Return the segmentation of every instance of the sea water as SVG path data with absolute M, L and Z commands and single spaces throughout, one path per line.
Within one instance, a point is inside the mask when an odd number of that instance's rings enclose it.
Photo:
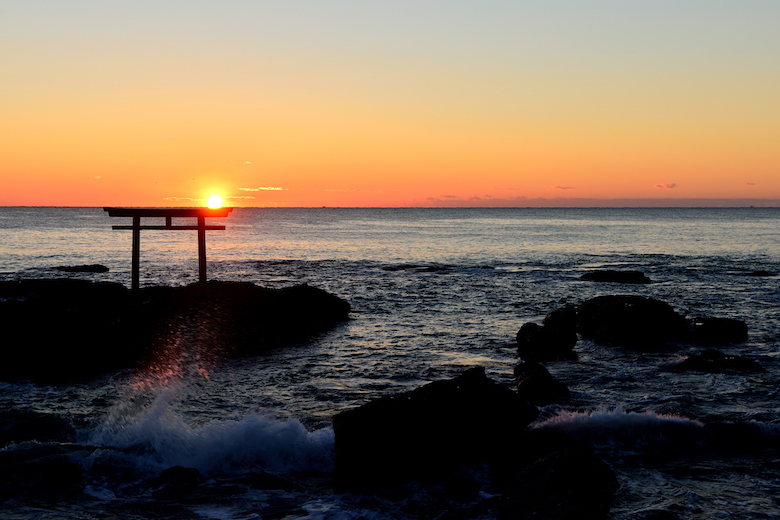
M 454 500 L 448 504 L 421 487 L 409 487 L 404 497 L 336 495 L 328 488 L 333 469 L 332 415 L 371 400 L 457 375 L 471 366 L 484 366 L 492 380 L 512 388 L 517 329 L 564 305 L 607 294 L 635 294 L 667 301 L 682 315 L 739 318 L 749 325 L 749 341 L 720 349 L 758 361 L 767 373 L 672 373 L 663 368 L 701 350 L 692 346 L 652 354 L 613 349 L 580 338 L 575 349 L 578 360 L 546 363 L 547 369 L 570 388 L 573 397 L 564 405 L 546 406 L 532 427 L 560 429 L 590 443 L 621 481 L 609 518 L 747 518 L 780 518 L 780 461 L 777 450 L 749 450 L 737 445 L 704 454 L 698 441 L 711 434 L 705 425 L 718 422 L 736 428 L 729 439 L 760 439 L 771 445 L 780 435 L 780 277 L 780 209 L 763 208 L 683 209 L 235 209 L 227 219 L 212 219 L 227 229 L 207 232 L 208 279 L 246 281 L 273 288 L 308 283 L 346 299 L 353 307 L 349 321 L 305 343 L 274 350 L 262 356 L 205 364 L 196 359 L 181 360 L 171 372 L 122 371 L 93 380 L 53 387 L 27 382 L 0 383 L 0 407 L 65 417 L 74 429 L 70 456 L 83 466 L 86 477 L 77 492 L 54 501 L 6 500 L 2 505 L 7 518 L 418 518 L 421 504 L 431 503 L 426 517 L 436 518 L 435 510 L 474 507 Z M 109 218 L 101 208 L 0 208 L 0 280 L 69 277 L 130 283 L 130 232 L 110 229 L 125 219 Z M 185 285 L 198 280 L 197 239 L 193 231 L 142 231 L 141 236 L 141 285 Z M 201 500 L 183 503 L 157 502 L 148 489 L 149 478 L 176 465 L 197 468 L 207 480 Z M 644 286 L 582 281 L 581 274 L 595 269 L 642 270 L 653 282 Z M 107 274 L 67 274 L 55 267 L 92 263 L 108 266 Z M 273 475 L 301 484 L 281 490 L 257 484 L 257 475 Z M 496 500 L 486 489 L 472 502 Z M 496 510 L 487 505 L 480 514 L 490 519 Z M 22 446 L 5 446 L 6 455 Z

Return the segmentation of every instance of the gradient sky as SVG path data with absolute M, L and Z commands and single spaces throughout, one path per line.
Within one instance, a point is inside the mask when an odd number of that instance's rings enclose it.
M 332 1 L 0 0 L 0 205 L 199 206 L 214 192 L 234 206 L 318 206 L 523 205 L 554 198 L 587 199 L 780 199 L 780 1 L 628 1 Z

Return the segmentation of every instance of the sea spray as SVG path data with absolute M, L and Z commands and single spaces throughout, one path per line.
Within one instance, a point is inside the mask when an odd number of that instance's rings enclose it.
M 574 411 L 560 410 L 557 414 L 534 426 L 541 429 L 547 428 L 562 431 L 582 440 L 588 441 L 600 450 L 625 453 L 634 452 L 644 452 L 657 450 L 670 445 L 687 444 L 700 441 L 704 433 L 702 422 L 671 415 L 664 415 L 649 410 L 642 413 L 627 412 L 618 406 L 613 408 L 603 407 L 589 411 Z
M 334 437 L 332 429 L 324 428 L 310 433 L 298 419 L 280 418 L 260 412 L 250 413 L 234 419 L 215 419 L 199 423 L 187 418 L 186 399 L 197 399 L 197 385 L 182 381 L 164 387 L 150 396 L 148 387 L 139 393 L 128 393 L 116 403 L 100 425 L 90 433 L 88 443 L 100 448 L 93 456 L 93 463 L 110 458 L 112 465 L 135 469 L 139 474 L 154 474 L 173 466 L 193 467 L 208 476 L 234 475 L 252 471 L 279 473 L 302 471 L 332 472 Z

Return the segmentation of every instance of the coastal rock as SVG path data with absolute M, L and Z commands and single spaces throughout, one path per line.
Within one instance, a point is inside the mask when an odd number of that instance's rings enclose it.
M 159 500 L 174 500 L 186 498 L 192 495 L 205 480 L 197 469 L 193 468 L 187 468 L 180 466 L 175 466 L 164 470 L 156 480 L 152 483 L 151 492 L 152 496 Z
M 518 394 L 522 398 L 533 405 L 542 406 L 555 403 L 559 403 L 571 396 L 567 386 L 563 383 L 554 378 L 544 366 L 535 362 L 526 362 L 518 364 L 515 368 L 514 372 Z
M 599 458 L 589 451 L 573 449 L 553 452 L 523 469 L 507 486 L 504 492 L 501 514 L 501 520 L 551 519 L 560 520 L 594 520 L 607 518 L 611 505 L 612 496 L 620 487 L 612 470 Z
M 37 500 L 55 501 L 80 494 L 80 487 L 83 477 L 83 466 L 77 461 L 87 455 L 80 446 L 63 443 L 39 443 L 32 440 L 8 445 L 0 451 L 0 500 L 23 495 L 35 496 Z
M 551 361 L 576 358 L 573 349 L 577 341 L 577 319 L 576 308 L 572 305 L 567 305 L 554 311 L 546 316 L 541 326 L 534 323 L 527 323 L 523 325 L 516 335 L 519 356 L 526 361 Z
M 494 477 L 494 484 L 500 489 L 504 487 L 510 479 L 518 474 L 525 468 L 531 464 L 554 452 L 578 449 L 586 449 L 585 445 L 574 437 L 561 431 L 550 429 L 543 429 L 527 428 L 518 434 L 506 449 L 502 450 L 500 456 L 495 459 L 491 465 Z
M 726 318 L 702 317 L 688 318 L 688 341 L 698 344 L 712 346 L 720 346 L 743 342 L 748 339 L 748 328 L 746 323 L 741 320 Z
M 99 264 L 88 264 L 86 265 L 62 266 L 55 267 L 55 269 L 62 272 L 73 273 L 104 273 L 109 272 L 109 268 L 103 265 Z
M 670 370 L 678 372 L 689 371 L 695 371 L 711 373 L 719 373 L 729 371 L 761 373 L 767 372 L 761 365 L 750 359 L 741 356 L 733 355 L 729 355 L 714 349 L 706 349 L 698 355 L 689 356 L 683 361 L 672 366 Z
M 603 270 L 599 270 L 597 271 L 591 271 L 582 275 L 580 279 L 592 281 L 612 283 L 635 284 L 646 284 L 652 282 L 644 273 L 637 271 Z
M 75 432 L 72 426 L 64 419 L 49 413 L 39 413 L 29 410 L 8 409 L 0 412 L 0 449 L 11 443 L 18 443 L 28 441 L 36 441 L 40 442 L 49 441 L 63 442 L 72 438 Z
M 262 288 L 250 283 L 215 281 L 181 287 L 149 287 L 135 294 L 119 284 L 70 279 L 41 279 L 0 283 L 0 326 L 5 334 L 0 371 L 0 380 L 29 380 L 58 383 L 157 362 L 167 363 L 172 360 L 161 358 L 190 350 L 206 361 L 216 362 L 220 359 L 260 353 L 269 348 L 299 342 L 331 328 L 348 317 L 350 308 L 347 302 L 320 289 L 304 285 L 278 289 Z
M 753 271 L 745 273 L 744 272 L 744 276 L 757 277 L 772 277 L 777 276 L 777 273 L 764 270 L 755 270 L 757 271 Z
M 497 384 L 487 378 L 483 367 L 474 367 L 454 379 L 433 382 L 415 390 L 379 399 L 335 415 L 333 419 L 335 438 L 335 466 L 334 485 L 337 491 L 368 492 L 390 485 L 448 472 L 462 465 L 480 463 L 490 460 L 538 415 L 538 410 L 524 401 L 513 391 Z
M 666 302 L 635 295 L 608 295 L 587 300 L 579 305 L 577 309 L 578 331 L 582 336 L 604 344 L 640 349 L 652 349 L 664 346 L 670 342 L 682 341 L 686 338 L 687 324 L 684 316 L 680 315 Z

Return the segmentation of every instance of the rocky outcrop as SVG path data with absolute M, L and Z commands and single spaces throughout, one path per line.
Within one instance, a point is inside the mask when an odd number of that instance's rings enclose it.
M 699 354 L 689 356 L 684 360 L 669 367 L 669 370 L 678 372 L 689 371 L 695 371 L 711 373 L 718 373 L 730 371 L 743 372 L 763 373 L 767 371 L 760 364 L 753 360 L 740 356 L 726 354 L 720 351 L 713 349 L 706 349 Z
M 339 413 L 332 418 L 335 437 L 335 466 L 334 485 L 337 491 L 371 492 L 386 486 L 447 473 L 462 465 L 483 463 L 492 459 L 524 428 L 538 416 L 538 410 L 524 401 L 513 391 L 488 379 L 482 367 L 476 367 L 451 380 L 433 382 L 415 390 L 376 400 L 354 409 Z
M 538 363 L 532 362 L 519 363 L 515 368 L 514 372 L 518 394 L 521 398 L 534 405 L 539 406 L 543 406 L 555 403 L 560 403 L 570 397 L 570 392 L 567 386 L 553 377 L 545 367 Z
M 60 266 L 53 268 L 58 271 L 70 273 L 104 273 L 109 272 L 109 268 L 103 265 L 99 264 L 88 264 L 84 265 Z
M 504 520 L 527 519 L 570 519 L 587 520 L 606 519 L 611 506 L 612 497 L 619 488 L 619 484 L 613 472 L 602 460 L 592 453 L 583 449 L 573 449 L 552 452 L 527 466 L 508 483 L 504 492 L 500 518 Z
M 685 317 L 679 314 L 666 302 L 635 295 L 611 295 L 597 297 L 581 303 L 577 309 L 578 331 L 582 336 L 603 344 L 640 349 L 652 349 L 664 346 L 671 342 L 684 341 L 688 330 Z
M 518 354 L 523 360 L 542 362 L 576 358 L 573 349 L 577 341 L 577 319 L 576 308 L 570 304 L 548 314 L 544 319 L 542 326 L 532 322 L 524 324 L 518 332 L 516 338 L 518 349 Z
M 746 322 L 736 319 L 708 317 L 688 318 L 687 342 L 708 346 L 723 346 L 746 341 L 748 338 L 748 328 Z
M 184 287 L 148 287 L 135 294 L 119 284 L 70 279 L 47 279 L 0 283 L 0 327 L 4 332 L 0 380 L 28 379 L 45 382 L 63 382 L 96 375 L 153 361 L 163 349 L 195 349 L 202 358 L 218 359 L 259 353 L 268 348 L 301 341 L 323 331 L 348 318 L 349 304 L 344 300 L 319 289 L 305 285 L 279 289 L 262 288 L 250 283 L 212 281 L 204 286 L 197 284 Z
M 639 271 L 601 270 L 597 271 L 591 271 L 582 275 L 580 279 L 592 281 L 611 283 L 636 284 L 646 284 L 652 281 L 643 273 Z

